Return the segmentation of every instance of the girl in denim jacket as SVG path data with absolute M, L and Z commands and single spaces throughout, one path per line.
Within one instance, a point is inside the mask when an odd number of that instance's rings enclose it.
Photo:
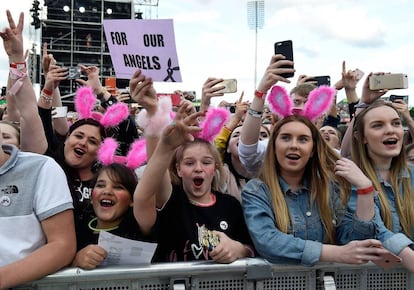
M 402 258 L 403 265 L 410 271 L 414 271 L 414 253 L 412 249 L 414 234 L 414 206 L 413 167 L 407 164 L 405 151 L 403 147 L 403 139 L 404 131 L 398 111 L 398 103 L 387 103 L 381 100 L 376 100 L 366 108 L 358 109 L 354 122 L 352 138 L 352 158 L 365 174 L 372 182 L 378 194 L 373 198 L 376 205 L 378 230 L 377 238 L 385 245 L 383 246 Z
M 371 221 L 374 216 L 373 190 L 358 197 L 356 210 L 354 214 L 347 211 L 347 201 L 351 185 L 362 189 L 372 186 L 371 182 L 351 160 L 339 157 L 335 151 L 328 146 L 313 123 L 306 117 L 292 114 L 276 123 L 267 148 L 262 169 L 257 179 L 250 180 L 242 192 L 242 203 L 247 225 L 258 254 L 273 263 L 299 263 L 310 267 L 319 261 L 361 264 L 380 259 L 378 255 L 388 252 L 377 239 L 367 239 L 375 235 L 375 225 Z

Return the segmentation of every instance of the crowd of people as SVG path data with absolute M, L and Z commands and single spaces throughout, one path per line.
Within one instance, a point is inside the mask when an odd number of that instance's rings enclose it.
M 97 66 L 81 66 L 84 79 L 76 79 L 80 87 L 75 104 L 79 118 L 70 123 L 66 117 L 53 118 L 53 108 L 61 105 L 59 83 L 67 77 L 67 68 L 59 66 L 44 44 L 42 56 L 42 67 L 45 80 L 38 101 L 27 73 L 22 35 L 24 16 L 21 12 L 17 22 L 7 10 L 8 26 L 0 33 L 10 66 L 6 97 L 7 114 L 3 114 L 0 123 L 0 233 L 0 289 L 5 289 L 44 277 L 65 267 L 97 268 L 108 254 L 98 243 L 99 232 L 104 231 L 129 239 L 158 243 L 152 263 L 200 260 L 213 260 L 219 263 L 230 263 L 240 258 L 261 257 L 273 263 L 313 266 L 319 261 L 354 264 L 379 263 L 385 255 L 395 254 L 408 271 L 414 272 L 414 152 L 413 146 L 404 135 L 414 136 L 414 122 L 404 101 L 387 102 L 381 98 L 387 91 L 369 89 L 369 77 L 383 72 L 370 73 L 364 81 L 360 95 L 356 91 L 358 76 L 343 63 L 341 77 L 332 87 L 317 87 L 311 76 L 301 75 L 295 87 L 288 93 L 281 84 L 292 82 L 282 75 L 294 73 L 293 63 L 280 54 L 272 56 L 251 101 L 237 100 L 234 115 L 224 108 L 213 108 L 210 99 L 223 96 L 220 78 L 208 78 L 203 86 L 200 110 L 183 97 L 179 107 L 173 107 L 170 98 L 158 98 L 152 79 L 138 69 L 130 81 L 130 97 L 142 107 L 138 114 L 131 115 L 122 95 L 113 95 L 102 86 Z M 351 122 L 340 128 L 335 91 L 345 89 Z M 410 130 L 404 131 L 402 119 Z M 98 97 L 102 106 L 95 106 Z

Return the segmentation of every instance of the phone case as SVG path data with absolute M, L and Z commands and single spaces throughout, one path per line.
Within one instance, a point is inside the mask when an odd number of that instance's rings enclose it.
M 233 93 L 237 92 L 237 80 L 235 79 L 226 79 L 216 85 L 217 86 L 225 86 L 225 88 L 219 92 L 224 93 Z
M 289 60 L 293 61 L 293 44 L 291 40 L 288 40 L 284 41 L 276 42 L 274 45 L 275 54 L 281 54 L 285 56 L 287 60 Z M 290 78 L 294 76 L 294 73 L 285 73 L 280 75 L 285 78 Z M 281 67 L 288 68 L 293 68 L 293 66 L 283 66 Z
M 400 73 L 396 74 L 372 75 L 369 80 L 369 86 L 370 90 L 392 89 L 404 89 L 408 88 L 408 78 L 406 74 L 405 74 Z
M 315 76 L 314 78 L 317 82 L 317 84 L 316 84 L 318 87 L 322 85 L 325 85 L 330 86 L 331 82 L 330 84 L 330 76 Z

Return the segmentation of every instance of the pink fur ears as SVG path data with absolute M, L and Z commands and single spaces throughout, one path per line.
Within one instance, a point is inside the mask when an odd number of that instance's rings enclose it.
M 79 119 L 88 118 L 92 118 L 100 122 L 105 128 L 117 126 L 119 124 L 128 117 L 129 113 L 128 107 L 125 103 L 121 102 L 116 103 L 107 108 L 105 113 L 102 115 L 101 113 L 93 111 L 96 101 L 96 97 L 91 88 L 86 86 L 83 86 L 77 90 L 75 98 L 75 108 L 79 115 Z M 101 144 L 98 153 L 98 159 L 102 164 L 107 165 L 114 163 L 121 163 L 132 169 L 137 168 L 145 162 L 147 158 L 145 144 L 145 139 L 137 140 L 131 144 L 130 149 L 127 156 L 119 156 L 115 154 L 116 150 L 119 145 L 115 139 L 108 137 Z
M 91 88 L 87 86 L 84 86 L 79 88 L 76 92 L 75 99 L 74 98 L 75 105 L 75 109 L 78 113 L 80 119 L 89 118 L 95 119 L 101 123 L 105 128 L 112 127 L 116 126 L 128 117 L 129 111 L 127 105 L 121 102 L 116 103 L 111 106 L 107 108 L 106 112 L 102 115 L 102 114 L 93 110 L 96 103 L 96 97 Z
M 195 137 L 203 139 L 209 142 L 213 141 L 215 137 L 220 131 L 229 118 L 230 116 L 230 112 L 223 108 L 212 108 L 207 111 L 205 118 L 200 125 L 201 130 Z
M 104 165 L 108 165 L 114 163 L 119 163 L 125 165 L 131 169 L 135 169 L 145 163 L 147 158 L 146 151 L 146 139 L 140 139 L 135 141 L 131 144 L 129 152 L 126 156 L 119 156 L 115 154 L 118 144 L 116 140 L 109 137 L 104 140 L 99 149 L 98 154 L 98 160 Z
M 320 116 L 324 113 L 328 111 L 333 101 L 336 92 L 335 89 L 328 86 L 321 86 L 315 89 L 310 93 L 303 109 L 293 108 L 293 102 L 286 90 L 282 87 L 278 86 L 273 86 L 268 96 L 269 107 L 271 111 L 281 117 L 286 117 L 294 114 L 298 114 L 306 117 L 312 121 L 314 121 Z

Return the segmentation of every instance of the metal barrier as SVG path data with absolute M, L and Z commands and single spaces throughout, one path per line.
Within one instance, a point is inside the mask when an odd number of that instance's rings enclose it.
M 42 290 L 151 290 L 178 289 L 209 289 L 213 290 L 230 289 L 241 289 L 245 290 L 262 289 L 270 290 L 277 289 L 314 289 L 318 290 L 353 289 L 373 289 L 414 290 L 414 274 L 401 267 L 385 271 L 373 264 L 358 266 L 341 264 L 321 263 L 313 267 L 306 267 L 294 265 L 279 265 L 271 264 L 261 258 L 239 260 L 231 264 L 219 264 L 211 261 L 166 263 L 139 267 L 104 267 L 91 270 L 82 270 L 78 268 L 68 268 L 34 282 L 15 288 L 21 290 L 37 289 Z

